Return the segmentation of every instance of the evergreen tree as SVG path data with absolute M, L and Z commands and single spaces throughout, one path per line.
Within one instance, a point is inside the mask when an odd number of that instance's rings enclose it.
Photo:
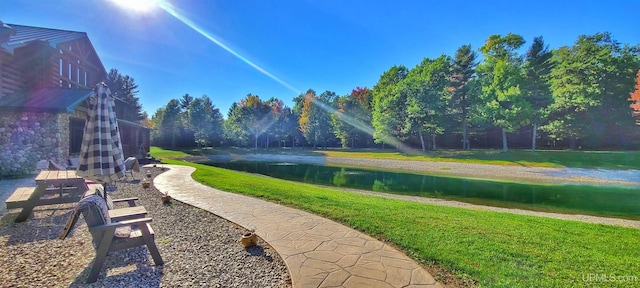
M 220 140 L 223 128 L 222 121 L 223 121 L 222 116 L 218 109 L 215 107 L 208 96 L 204 95 L 202 97 L 193 99 L 187 108 L 188 110 L 189 125 L 194 133 L 194 139 L 198 146 L 206 146 Z
M 526 78 L 523 84 L 522 88 L 525 99 L 531 105 L 530 121 L 533 126 L 532 137 L 532 151 L 535 152 L 536 148 L 537 133 L 539 125 L 544 121 L 547 108 L 553 101 L 548 82 L 548 78 L 552 68 L 552 60 L 551 62 L 552 53 L 545 44 L 542 36 L 534 38 L 532 44 L 527 52 L 524 67 Z
M 462 45 L 456 52 L 453 64 L 451 79 L 451 86 L 452 94 L 451 105 L 455 113 L 460 113 L 461 122 L 462 122 L 463 149 L 469 149 L 468 132 L 469 107 L 476 101 L 469 97 L 475 94 L 469 93 L 470 89 L 470 83 L 475 73 L 475 68 L 477 64 L 476 59 L 476 53 L 471 49 L 471 45 Z
M 114 98 L 116 99 L 115 104 L 116 115 L 120 119 L 126 120 L 137 123 L 144 119 L 142 112 L 142 107 L 137 96 L 139 92 L 138 87 L 133 78 L 127 75 L 121 75 L 118 70 L 112 68 L 109 72 L 106 80 L 105 81 Z

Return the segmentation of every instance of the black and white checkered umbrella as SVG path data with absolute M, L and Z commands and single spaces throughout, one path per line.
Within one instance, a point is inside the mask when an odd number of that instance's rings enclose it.
M 116 115 L 114 110 L 115 102 L 108 87 L 105 83 L 98 83 L 94 91 L 96 95 L 89 98 L 89 109 L 83 137 L 77 171 L 79 176 L 106 184 L 125 176 L 125 168 L 120 135 Z

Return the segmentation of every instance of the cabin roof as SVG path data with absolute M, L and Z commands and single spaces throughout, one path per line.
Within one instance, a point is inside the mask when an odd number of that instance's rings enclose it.
M 16 32 L 10 35 L 8 42 L 0 44 L 1 47 L 13 54 L 15 49 L 25 46 L 34 41 L 47 41 L 52 48 L 57 48 L 58 45 L 65 42 L 76 40 L 84 38 L 88 38 L 87 34 L 84 32 L 71 31 L 47 28 L 28 26 L 13 24 L 6 24 Z

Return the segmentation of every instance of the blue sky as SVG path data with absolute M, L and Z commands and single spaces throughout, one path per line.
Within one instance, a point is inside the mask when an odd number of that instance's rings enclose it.
M 265 100 L 271 97 L 282 99 L 289 107 L 293 97 L 311 88 L 320 93 L 328 89 L 340 95 L 349 94 L 354 87 L 372 87 L 383 72 L 395 64 L 414 67 L 425 57 L 436 57 L 442 54 L 453 55 L 459 46 L 470 43 L 477 50 L 490 34 L 519 33 L 527 40 L 526 47 L 534 36 L 542 35 L 551 48 L 573 44 L 579 35 L 608 31 L 621 43 L 640 44 L 640 0 L 606 1 L 594 0 L 572 1 L 454 1 L 302 0 L 164 0 L 163 9 L 158 8 L 142 13 L 114 4 L 113 0 L 3 0 L 0 4 L 0 20 L 8 23 L 87 32 L 106 69 L 116 68 L 123 74 L 132 76 L 139 87 L 140 103 L 150 116 L 169 101 L 187 93 L 195 97 L 207 94 L 225 117 L 231 104 L 251 93 Z M 224 45 L 236 55 L 222 48 L 206 37 L 202 33 Z M 246 62 L 254 63 L 260 70 Z M 125 0 L 134 3 L 141 0 Z

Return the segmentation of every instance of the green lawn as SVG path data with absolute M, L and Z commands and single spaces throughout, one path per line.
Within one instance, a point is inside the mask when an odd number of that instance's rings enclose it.
M 344 150 L 340 149 L 320 150 L 313 150 L 301 148 L 289 149 L 274 148 L 266 149 L 225 148 L 219 149 L 203 150 L 207 154 L 249 154 L 259 153 L 268 154 L 286 154 L 316 156 L 367 158 L 426 161 L 436 161 L 491 164 L 498 165 L 513 165 L 539 167 L 562 167 L 585 168 L 630 169 L 640 169 L 640 151 L 581 151 L 559 150 L 539 150 L 534 153 L 528 150 L 512 150 L 506 153 L 499 150 L 446 150 L 430 151 L 425 155 L 418 151 L 403 153 L 393 150 Z M 188 150 L 187 153 L 200 153 L 200 151 Z
M 590 274 L 599 274 L 640 277 L 640 230 L 634 229 L 503 213 L 471 210 L 395 200 L 350 193 L 332 189 L 258 176 L 170 159 L 180 157 L 179 153 L 153 148 L 152 155 L 172 164 L 188 165 L 198 168 L 193 176 L 199 182 L 222 190 L 254 196 L 312 212 L 345 224 L 379 239 L 394 243 L 412 257 L 425 264 L 435 263 L 460 276 L 476 280 L 481 286 L 496 287 L 548 287 L 591 286 L 604 283 L 583 282 L 583 276 Z M 618 282 L 607 282 L 613 286 L 628 287 L 630 283 Z
M 490 164 L 501 165 L 513 165 L 543 167 L 563 167 L 586 168 L 631 169 L 640 169 L 640 151 L 574 151 L 564 150 L 560 151 L 552 150 L 540 150 L 534 153 L 528 150 L 512 150 L 508 152 L 503 152 L 499 150 L 472 150 L 468 151 L 460 150 L 439 150 L 441 151 L 429 152 L 425 155 L 410 155 L 406 153 L 371 151 L 373 152 L 355 151 L 351 152 L 335 151 L 322 151 L 326 156 L 346 157 L 381 158 L 407 160 L 433 161 L 457 162 Z

